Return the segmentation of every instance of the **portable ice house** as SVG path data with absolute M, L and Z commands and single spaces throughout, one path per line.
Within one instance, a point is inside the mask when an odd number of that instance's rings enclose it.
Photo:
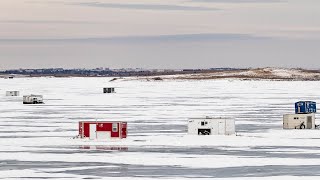
M 42 104 L 43 102 L 43 96 L 41 95 L 26 95 L 24 96 L 23 97 L 23 104 Z
M 188 133 L 192 135 L 231 135 L 235 134 L 235 123 L 234 119 L 220 118 L 207 117 L 205 118 L 195 118 L 189 119 L 188 126 Z
M 113 87 L 109 87 L 107 88 L 103 88 L 103 93 L 115 93 L 115 88 Z
M 79 124 L 79 137 L 81 138 L 93 140 L 97 139 L 100 140 L 106 140 L 119 139 L 126 138 L 127 136 L 127 122 L 113 121 L 80 121 Z
M 283 129 L 315 129 L 315 114 L 313 113 L 309 114 L 288 114 L 283 116 Z
M 6 91 L 6 96 L 19 96 L 19 91 Z
M 312 113 L 316 113 L 316 102 L 310 101 L 300 101 L 295 103 L 295 113 L 298 114 Z

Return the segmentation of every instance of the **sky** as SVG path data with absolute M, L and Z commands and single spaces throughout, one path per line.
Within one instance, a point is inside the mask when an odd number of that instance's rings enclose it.
M 51 68 L 55 67 L 72 68 L 94 68 L 98 67 L 119 68 L 179 69 L 185 68 L 242 67 L 296 67 L 320 69 L 320 0 L 315 0 L 0 0 L 0 69 L 33 68 Z

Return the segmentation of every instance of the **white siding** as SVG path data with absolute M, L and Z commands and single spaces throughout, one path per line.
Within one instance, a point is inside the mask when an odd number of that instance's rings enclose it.
M 233 119 L 217 118 L 199 118 L 195 119 L 189 119 L 188 126 L 188 133 L 192 135 L 198 135 L 200 130 L 201 133 L 200 134 L 204 131 L 208 132 L 209 130 L 211 136 L 212 135 L 230 135 L 235 134 L 235 122 Z
M 311 129 L 315 129 L 315 114 L 313 113 L 311 114 L 288 114 L 283 116 L 283 128 L 286 129 L 300 129 L 300 125 L 303 123 L 304 123 L 306 130 L 307 128 Z M 312 118 L 311 119 L 311 125 L 312 126 L 308 127 L 308 117 Z
M 6 94 L 6 96 L 19 96 L 19 91 L 7 91 Z
M 109 131 L 97 131 L 96 133 L 97 137 L 98 138 L 96 139 L 107 140 L 111 138 L 111 132 Z
M 27 96 L 23 96 L 23 103 L 29 104 L 33 104 L 34 102 L 39 103 L 43 103 L 43 96 L 41 95 L 25 95 Z
M 226 120 L 226 133 L 227 135 L 231 135 L 235 133 L 235 121 L 232 119 L 228 119 L 230 120 Z

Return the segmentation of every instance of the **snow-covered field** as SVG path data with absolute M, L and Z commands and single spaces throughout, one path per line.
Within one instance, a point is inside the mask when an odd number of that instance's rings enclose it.
M 278 179 L 320 179 L 320 130 L 282 130 L 282 114 L 294 113 L 293 103 L 299 100 L 311 100 L 319 102 L 320 93 L 319 88 L 320 82 L 284 81 L 250 81 L 228 80 L 186 81 L 119 81 L 109 82 L 110 78 L 18 78 L 14 79 L 0 79 L 0 179 L 140 179 L 188 179 L 192 178 L 240 180 L 245 179 L 255 180 Z M 108 142 L 73 139 L 78 133 L 78 120 L 119 120 L 128 121 L 129 137 L 121 141 Z M 223 116 L 236 118 L 237 136 L 191 136 L 186 134 L 188 117 Z M 5 97 L 5 91 L 18 90 L 22 94 L 44 94 L 45 105 L 22 105 L 22 97 Z M 102 87 L 115 86 L 117 94 L 102 94 Z

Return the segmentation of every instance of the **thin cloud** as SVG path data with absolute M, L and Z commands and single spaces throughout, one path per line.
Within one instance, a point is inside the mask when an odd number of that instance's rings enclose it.
M 191 6 L 179 5 L 159 4 L 149 4 L 143 3 L 145 4 L 139 3 L 114 3 L 94 2 L 90 1 L 78 2 L 58 1 L 38 1 L 34 0 L 32 1 L 27 1 L 28 3 L 39 4 L 37 3 L 44 4 L 42 3 L 51 4 L 55 4 L 72 5 L 85 6 L 89 7 L 106 8 L 123 9 L 144 10 L 155 10 L 162 11 L 160 10 L 179 11 L 211 11 L 222 10 L 220 9 L 211 7 L 199 6 Z
M 58 20 L 0 20 L 0 23 L 15 24 L 100 24 L 104 22 L 100 22 L 84 21 L 68 21 L 62 20 L 64 21 Z
M 156 42 L 154 43 L 165 42 L 207 42 L 226 41 L 230 41 L 253 40 L 264 40 L 271 39 L 271 37 L 261 37 L 248 34 L 229 34 L 210 33 L 206 34 L 184 34 L 168 35 L 146 36 L 132 36 L 110 37 L 100 37 L 78 38 L 72 38 L 50 39 L 0 39 L 1 42 L 12 43 L 21 43 L 25 42 L 28 43 L 32 42 L 39 43 L 43 42 L 60 43 L 151 43 Z
M 275 3 L 288 2 L 285 0 L 190 0 L 193 2 L 200 2 L 217 3 Z
M 91 2 L 85 2 L 83 3 L 70 3 L 73 5 L 77 5 L 93 7 L 104 8 L 109 8 L 126 9 L 145 10 L 161 10 L 180 11 L 213 11 L 218 10 L 220 9 L 207 7 L 193 6 L 174 5 L 158 4 L 132 4 L 128 3 L 124 4 L 116 3 L 111 3 Z

